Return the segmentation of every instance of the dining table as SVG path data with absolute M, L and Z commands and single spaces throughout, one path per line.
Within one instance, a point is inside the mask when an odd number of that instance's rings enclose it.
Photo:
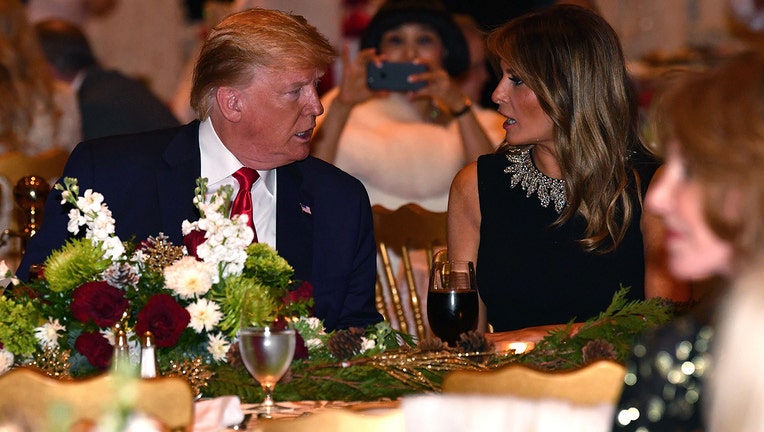
M 241 409 L 246 418 L 243 424 L 228 428 L 229 431 L 240 430 L 262 432 L 269 422 L 287 423 L 310 416 L 316 416 L 331 410 L 346 410 L 362 416 L 374 416 L 382 414 L 396 414 L 402 416 L 402 427 L 395 432 L 413 431 L 422 432 L 453 432 L 469 430 L 523 432 L 558 432 L 562 430 L 569 432 L 604 432 L 610 430 L 615 407 L 611 404 L 582 405 L 555 399 L 543 399 L 535 400 L 511 396 L 479 395 L 464 395 L 431 393 L 406 396 L 396 400 L 382 400 L 370 402 L 326 401 L 300 401 L 279 403 L 293 410 L 276 414 L 271 418 L 262 418 L 253 413 L 253 404 L 242 404 Z
M 594 432 L 610 430 L 615 407 L 613 403 L 580 404 L 558 399 L 535 399 L 506 395 L 484 394 L 455 394 L 432 391 L 407 395 L 393 400 L 387 398 L 374 401 L 346 401 L 322 400 L 277 401 L 278 405 L 288 408 L 287 411 L 273 413 L 270 418 L 259 417 L 256 411 L 257 404 L 242 403 L 235 399 L 236 407 L 244 418 L 239 423 L 227 425 L 227 431 L 242 430 L 257 432 L 265 432 L 267 425 L 274 423 L 287 423 L 336 410 L 341 410 L 363 416 L 390 414 L 402 416 L 400 431 L 441 432 L 472 430 L 491 431 L 518 431 L 557 432 L 561 430 Z M 534 343 L 514 340 L 495 333 L 491 338 L 497 351 L 509 350 L 519 353 L 532 349 Z M 195 428 L 195 432 L 205 432 L 212 429 Z

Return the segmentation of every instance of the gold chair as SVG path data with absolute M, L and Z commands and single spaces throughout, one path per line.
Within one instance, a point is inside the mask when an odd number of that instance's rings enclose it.
M 55 148 L 45 152 L 33 155 L 29 155 L 16 151 L 0 156 L 0 175 L 6 178 L 13 185 L 22 178 L 29 176 L 38 176 L 48 181 L 57 179 L 62 174 L 64 166 L 69 156 L 69 152 L 60 148 Z
M 277 419 L 263 422 L 262 432 L 355 432 L 359 431 L 368 432 L 401 432 L 405 430 L 404 414 L 400 408 L 392 409 L 379 412 L 371 412 L 355 411 L 345 408 L 338 408 L 325 411 L 306 417 L 300 417 L 293 419 Z
M 100 420 L 104 413 L 118 405 L 118 398 L 133 396 L 135 410 L 156 419 L 169 430 L 178 431 L 188 431 L 192 429 L 194 418 L 194 411 L 192 390 L 185 379 L 178 377 L 168 377 L 131 380 L 129 384 L 123 383 L 119 377 L 111 374 L 103 374 L 91 378 L 71 380 L 58 380 L 33 369 L 23 367 L 14 369 L 0 377 L 0 414 L 8 420 L 17 420 L 33 430 L 69 430 L 73 426 L 84 424 L 92 424 Z M 126 392 L 117 392 L 134 383 L 135 387 L 129 387 Z
M 415 271 L 412 265 L 412 251 L 417 250 L 424 251 L 428 276 L 431 269 L 434 252 L 440 246 L 445 247 L 447 212 L 431 212 L 414 203 L 409 203 L 395 210 L 390 210 L 378 205 L 373 206 L 374 229 L 379 255 L 382 265 L 377 274 L 376 297 L 377 308 L 387 319 L 392 309 L 399 323 L 399 330 L 415 335 L 421 339 L 425 338 L 430 330 L 426 320 L 426 313 L 421 304 L 417 287 Z M 403 265 L 403 271 L 407 288 L 408 306 L 413 313 L 415 329 L 410 329 L 406 319 L 405 309 L 400 294 L 402 288 L 396 278 L 396 272 L 391 261 L 391 257 L 399 257 Z
M 0 176 L 8 183 L 3 188 L 0 198 L 2 203 L 4 219 L 9 218 L 6 226 L 0 227 L 0 231 L 4 230 L 0 245 L 8 238 L 21 238 L 21 244 L 18 250 L 12 251 L 19 255 L 23 255 L 27 240 L 38 230 L 42 220 L 42 213 L 45 200 L 50 189 L 50 184 L 61 176 L 65 164 L 69 155 L 67 150 L 56 148 L 39 154 L 29 155 L 16 151 L 0 156 Z
M 568 371 L 543 371 L 524 365 L 510 365 L 494 371 L 455 371 L 445 376 L 442 385 L 443 393 L 450 393 L 500 395 L 510 395 L 532 399 L 560 399 L 583 405 L 593 405 L 601 403 L 616 403 L 619 399 L 625 376 L 625 367 L 617 362 L 606 360 L 599 360 L 577 369 Z

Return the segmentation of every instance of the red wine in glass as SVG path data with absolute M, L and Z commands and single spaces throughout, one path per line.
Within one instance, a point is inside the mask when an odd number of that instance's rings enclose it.
M 434 335 L 438 337 L 452 347 L 456 346 L 461 334 L 476 329 L 478 316 L 478 295 L 476 290 L 450 291 L 443 290 L 443 292 L 434 291 L 428 292 L 427 305 L 428 322 Z
M 430 277 L 427 301 L 427 311 L 428 321 L 433 334 L 452 347 L 455 347 L 462 333 L 477 329 L 478 313 L 478 294 L 476 288 L 474 265 L 471 261 L 453 261 L 445 259 L 438 260 L 444 256 L 439 252 L 435 257 Z

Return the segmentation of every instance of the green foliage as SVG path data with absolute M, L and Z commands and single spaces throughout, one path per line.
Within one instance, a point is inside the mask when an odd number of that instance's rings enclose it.
M 65 293 L 72 291 L 84 283 L 91 280 L 108 268 L 111 263 L 109 259 L 104 258 L 103 250 L 93 245 L 90 239 L 69 239 L 63 247 L 50 255 L 45 262 L 45 277 L 51 291 Z
M 5 349 L 13 353 L 26 355 L 35 352 L 37 343 L 34 333 L 39 317 L 35 310 L 34 305 L 29 301 L 21 301 L 17 302 L 4 296 L 0 296 L 0 339 Z
M 604 341 L 614 346 L 618 362 L 625 359 L 634 340 L 640 333 L 666 323 L 674 316 L 675 306 L 660 299 L 641 301 L 626 300 L 627 288 L 622 288 L 614 296 L 610 306 L 601 314 L 586 321 L 575 335 L 571 336 L 572 323 L 565 328 L 552 332 L 530 352 L 525 354 L 489 353 L 466 353 L 453 351 L 427 352 L 411 347 L 412 340 L 393 330 L 385 322 L 367 329 L 367 338 L 377 338 L 378 348 L 381 340 L 387 345 L 387 350 L 370 350 L 348 361 L 338 362 L 325 348 L 311 349 L 310 360 L 295 361 L 284 379 L 275 387 L 276 400 L 350 400 L 369 401 L 384 398 L 397 398 L 408 394 L 440 390 L 443 377 L 454 370 L 485 370 L 498 368 L 514 363 L 522 363 L 545 369 L 563 370 L 583 366 L 585 362 L 583 352 L 590 341 Z M 237 395 L 245 402 L 258 402 L 262 400 L 262 391 L 243 366 L 236 368 L 227 363 L 215 367 L 216 376 L 202 392 L 207 396 Z M 318 336 L 325 340 L 330 335 Z
M 244 268 L 243 275 L 257 279 L 264 285 L 281 292 L 273 294 L 276 296 L 281 297 L 290 285 L 294 274 L 294 270 L 285 259 L 278 255 L 269 245 L 262 243 L 254 243 L 247 248 L 247 257 Z
M 221 306 L 223 318 L 219 326 L 228 336 L 233 337 L 237 334 L 240 328 L 240 321 L 242 316 L 246 316 L 250 324 L 262 325 L 275 321 L 277 301 L 271 294 L 269 288 L 256 279 L 243 276 L 235 276 L 227 279 L 213 288 L 210 294 L 210 298 Z
M 534 350 L 521 357 L 521 361 L 545 368 L 562 369 L 584 365 L 583 349 L 590 341 L 603 340 L 612 344 L 617 356 L 615 360 L 623 362 L 628 357 L 631 346 L 639 334 L 651 328 L 668 323 L 675 314 L 675 305 L 658 298 L 629 301 L 626 297 L 629 289 L 622 287 L 614 296 L 608 308 L 597 316 L 586 321 L 578 330 L 575 335 L 571 336 L 572 323 L 565 327 L 552 332 L 536 346 Z

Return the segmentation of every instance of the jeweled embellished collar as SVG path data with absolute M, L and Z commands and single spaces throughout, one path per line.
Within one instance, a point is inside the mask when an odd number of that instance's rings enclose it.
M 508 153 L 506 156 L 510 164 L 503 170 L 507 174 L 512 173 L 510 187 L 514 188 L 519 184 L 526 193 L 526 197 L 530 197 L 535 191 L 542 206 L 546 208 L 552 200 L 556 211 L 559 215 L 566 206 L 565 183 L 565 179 L 555 179 L 547 176 L 540 172 L 532 162 L 529 148 L 518 152 Z

